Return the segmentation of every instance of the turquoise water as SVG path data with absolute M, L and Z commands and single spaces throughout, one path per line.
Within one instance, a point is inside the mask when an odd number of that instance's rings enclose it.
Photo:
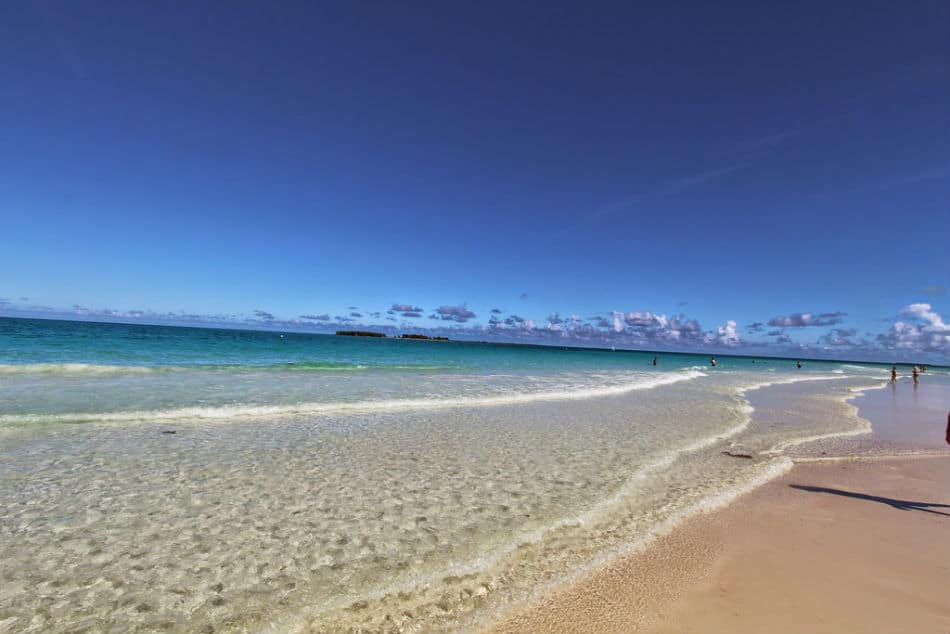
M 929 419 L 950 403 L 950 372 L 932 367 L 915 390 L 904 367 L 898 384 L 888 384 L 889 365 L 784 360 L 720 356 L 712 369 L 707 355 L 654 354 L 452 342 L 368 339 L 320 335 L 11 319 L 0 319 L 0 630 L 18 632 L 123 631 L 265 631 L 270 632 L 478 630 L 508 607 L 546 587 L 648 542 L 655 529 L 726 501 L 789 468 L 791 457 L 940 451 Z M 881 421 L 860 416 L 853 402 L 868 403 L 882 413 Z M 738 460 L 723 451 L 752 456 Z
M 342 410 L 380 411 L 511 404 L 541 400 L 568 400 L 612 395 L 694 378 L 700 373 L 811 376 L 843 371 L 838 363 L 809 361 L 799 370 L 793 360 L 720 356 L 714 370 L 707 355 L 637 352 L 461 342 L 440 342 L 327 335 L 44 320 L 0 319 L 0 427 L 53 423 L 165 421 L 311 415 Z M 852 365 L 852 372 L 882 372 L 881 367 Z
M 214 329 L 46 320 L 0 318 L 0 365 L 51 364 L 86 364 L 102 366 L 136 366 L 156 368 L 185 368 L 258 369 L 330 371 L 381 369 L 414 370 L 456 370 L 468 372 L 551 372 L 581 370 L 618 370 L 651 368 L 655 353 L 463 342 L 438 342 L 263 331 Z M 659 353 L 661 369 L 679 369 L 709 363 L 710 355 Z M 753 369 L 753 358 L 718 355 L 719 368 Z M 789 365 L 793 360 L 755 358 L 756 364 Z M 836 363 L 824 361 L 807 361 L 811 368 L 833 368 Z

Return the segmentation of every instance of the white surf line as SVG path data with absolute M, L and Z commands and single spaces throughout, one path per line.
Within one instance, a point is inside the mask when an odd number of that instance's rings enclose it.
M 791 377 L 784 379 L 766 381 L 762 383 L 740 387 L 735 389 L 735 394 L 746 403 L 743 408 L 747 415 L 744 427 L 739 431 L 743 431 L 751 425 L 754 408 L 746 397 L 747 392 L 779 385 L 787 385 L 801 382 L 814 381 L 835 380 L 847 378 L 846 376 L 835 375 L 831 376 L 817 376 Z
M 682 456 L 714 445 L 740 433 L 750 425 L 751 407 L 742 409 L 743 419 L 741 423 L 721 433 L 712 435 L 669 452 L 662 457 L 637 469 L 625 482 L 615 494 L 579 515 L 565 518 L 521 534 L 505 545 L 485 555 L 463 563 L 451 564 L 435 572 L 415 577 L 400 585 L 387 586 L 362 594 L 355 598 L 351 596 L 338 599 L 318 608 L 313 606 L 304 609 L 307 619 L 316 618 L 320 615 L 344 609 L 355 600 L 378 600 L 408 589 L 414 592 L 427 587 L 447 576 L 463 576 L 476 574 L 492 568 L 525 544 L 537 544 L 549 533 L 565 528 L 583 526 L 630 494 L 653 473 L 672 464 Z M 286 623 L 278 622 L 274 631 L 302 631 Z
M 464 563 L 449 565 L 438 572 L 414 578 L 408 582 L 413 591 L 426 587 L 446 576 L 463 576 L 477 574 L 497 565 L 522 545 L 539 543 L 547 534 L 564 528 L 584 526 L 632 494 L 650 475 L 671 465 L 684 455 L 713 446 L 739 434 L 750 426 L 754 409 L 747 401 L 740 409 L 742 419 L 739 424 L 720 433 L 714 434 L 668 452 L 663 456 L 637 469 L 614 494 L 578 515 L 565 518 L 521 534 L 507 544 L 486 555 Z M 745 392 L 778 384 L 787 384 L 812 380 L 833 380 L 845 377 L 835 376 L 793 377 L 786 380 L 772 381 L 736 389 L 735 393 L 742 398 Z M 345 608 L 355 599 L 348 597 L 323 606 L 319 609 L 312 607 L 308 610 L 310 618 Z M 398 586 L 390 586 L 362 594 L 359 598 L 365 600 L 378 600 L 406 589 L 406 584 Z M 789 460 L 787 469 L 793 464 Z
M 480 616 L 473 613 L 470 628 L 479 630 L 491 624 L 501 621 L 505 616 L 534 603 L 557 590 L 572 585 L 587 576 L 605 568 L 623 558 L 644 552 L 659 539 L 671 533 L 685 522 L 697 516 L 725 508 L 744 495 L 788 473 L 795 463 L 787 457 L 779 457 L 759 464 L 764 466 L 761 471 L 748 480 L 707 496 L 673 513 L 653 526 L 641 537 L 633 541 L 598 555 L 588 562 L 576 568 L 571 572 L 536 588 L 527 596 L 505 604 L 500 610 L 493 614 Z
M 839 462 L 872 462 L 892 460 L 943 458 L 950 456 L 950 449 L 934 448 L 935 449 L 923 450 L 915 449 L 899 450 L 892 453 L 882 454 L 856 454 L 852 455 L 791 458 L 795 464 L 810 463 Z
M 859 415 L 859 409 L 851 401 L 864 395 L 867 391 L 884 388 L 888 385 L 887 381 L 870 386 L 851 388 L 851 394 L 845 394 L 835 398 L 849 407 L 849 416 L 858 424 L 855 429 L 813 435 L 781 442 L 760 453 L 767 455 L 775 455 L 783 453 L 790 448 L 813 442 L 835 438 L 856 436 L 868 434 L 873 431 L 871 423 Z M 841 377 L 845 378 L 858 378 L 856 377 Z
M 837 380 L 856 377 L 836 375 L 818 375 L 816 376 L 810 376 L 790 377 L 786 379 L 771 380 L 761 383 L 743 387 L 737 388 L 738 393 L 744 396 L 745 392 L 760 389 L 777 385 L 784 385 L 810 381 L 816 381 Z
M 640 468 L 610 497 L 574 518 L 567 518 L 532 531 L 529 540 L 520 540 L 514 548 L 508 548 L 481 570 L 490 568 L 523 543 L 537 543 L 548 533 L 562 528 L 585 525 L 632 494 L 640 484 L 655 472 L 671 465 L 684 455 L 716 445 L 743 432 L 751 425 L 754 408 L 745 397 L 746 392 L 773 386 L 791 384 L 808 381 L 839 380 L 849 377 L 839 375 L 824 376 L 791 377 L 784 379 L 767 381 L 759 384 L 735 388 L 735 394 L 746 402 L 740 409 L 744 419 L 737 425 L 719 434 L 712 435 L 670 452 L 665 456 Z M 565 579 L 561 579 L 545 586 L 548 590 L 569 583 L 585 573 L 602 566 L 621 557 L 644 549 L 687 519 L 703 511 L 709 511 L 724 507 L 742 495 L 789 471 L 794 463 L 788 457 L 773 458 L 762 473 L 743 483 L 726 491 L 704 498 L 693 505 L 675 513 L 655 526 L 642 538 L 620 549 L 599 556 Z
M 180 368 L 161 366 L 106 365 L 79 363 L 40 363 L 38 364 L 0 364 L 0 376 L 101 376 L 117 374 L 144 374 L 176 371 Z
M 851 461 L 873 461 L 895 459 L 923 459 L 950 455 L 950 449 L 935 448 L 930 450 L 912 449 L 905 449 L 893 451 L 885 454 L 860 454 L 833 456 L 795 457 L 791 459 L 796 463 L 840 462 Z M 860 417 L 860 409 L 850 401 L 865 395 L 867 391 L 883 389 L 890 385 L 890 380 L 884 380 L 878 384 L 871 386 L 851 388 L 852 394 L 842 396 L 843 401 L 852 407 L 854 417 L 867 424 L 867 430 L 862 429 L 851 432 L 844 432 L 807 438 L 796 444 L 801 444 L 830 437 L 857 435 L 873 432 L 873 427 L 869 420 Z M 783 446 L 783 450 L 788 448 Z
M 36 414 L 0 416 L 0 424 L 15 425 L 19 424 L 69 422 L 116 422 L 192 420 L 219 420 L 237 418 L 268 417 L 281 417 L 305 414 L 316 414 L 346 412 L 384 412 L 408 410 L 427 410 L 519 404 L 523 403 L 569 401 L 627 394 L 631 392 L 669 385 L 707 375 L 698 371 L 685 371 L 674 374 L 651 377 L 641 381 L 600 388 L 516 393 L 498 396 L 440 399 L 396 399 L 377 401 L 314 403 L 269 406 L 263 405 L 249 405 L 206 407 L 189 407 L 163 410 L 96 413 L 78 413 L 43 415 Z
M 564 528 L 584 525 L 629 495 L 654 472 L 671 465 L 682 456 L 714 445 L 737 435 L 750 426 L 754 409 L 747 400 L 741 410 L 744 415 L 741 423 L 719 434 L 712 435 L 670 452 L 663 457 L 637 469 L 614 495 L 577 516 L 563 519 L 523 534 L 505 546 L 484 557 L 458 565 L 450 566 L 435 573 L 415 578 L 408 583 L 413 591 L 429 586 L 444 576 L 463 576 L 482 572 L 495 566 L 525 543 L 535 544 L 541 541 L 546 534 Z M 700 514 L 725 508 L 738 498 L 789 472 L 796 462 L 784 455 L 759 463 L 761 471 L 749 479 L 717 493 L 705 497 L 665 518 L 648 530 L 644 536 L 620 547 L 598 555 L 566 576 L 562 576 L 538 588 L 528 597 L 506 605 L 506 609 L 529 604 L 551 591 L 569 584 L 623 557 L 644 551 L 658 539 L 670 533 L 687 520 Z M 783 385 L 809 381 L 835 380 L 855 377 L 834 375 L 799 377 L 770 381 L 735 389 L 735 394 L 744 400 L 746 392 L 776 385 Z M 317 609 L 313 607 L 306 610 L 308 620 L 344 608 L 355 599 L 349 596 Z M 360 595 L 360 599 L 377 600 L 407 589 L 405 584 L 383 588 Z M 470 626 L 477 629 L 498 620 L 498 615 L 488 617 L 483 623 L 476 610 L 467 620 L 479 619 Z M 858 398 L 863 392 L 857 390 L 876 388 L 853 388 L 854 394 L 846 395 L 846 399 Z M 301 631 L 302 623 L 296 629 L 280 628 L 274 631 Z
M 725 508 L 740 497 L 791 471 L 795 463 L 804 461 L 783 456 L 777 456 L 765 463 L 763 470 L 752 478 L 718 493 L 706 497 L 660 521 L 641 538 L 619 548 L 603 553 L 565 577 L 561 577 L 535 590 L 530 597 L 514 602 L 515 609 L 531 604 L 556 589 L 564 587 L 624 557 L 643 552 L 658 539 L 668 534 L 692 517 Z M 854 377 L 837 375 L 831 376 L 795 377 L 783 380 L 770 381 L 736 389 L 736 394 L 744 398 L 746 392 L 773 386 L 809 381 L 834 380 Z M 754 407 L 746 400 L 747 421 L 724 435 L 723 439 L 733 436 L 751 425 Z M 886 382 L 879 386 L 852 388 L 852 394 L 843 397 L 846 402 L 863 395 L 865 390 L 878 389 L 886 386 Z M 498 622 L 500 615 L 496 615 L 489 622 Z M 506 606 L 509 612 L 512 606 Z M 488 622 L 478 624 L 484 626 Z
M 578 515 L 562 519 L 519 535 L 516 539 L 488 554 L 463 563 L 449 565 L 435 572 L 415 577 L 400 584 L 382 587 L 359 595 L 342 597 L 318 607 L 309 605 L 303 611 L 270 624 L 273 631 L 300 632 L 304 626 L 299 619 L 311 620 L 323 615 L 344 609 L 358 599 L 376 601 L 408 589 L 414 592 L 430 586 L 445 576 L 463 576 L 476 574 L 493 568 L 524 544 L 537 544 L 550 532 L 571 527 L 584 526 L 631 494 L 653 473 L 671 465 L 684 455 L 704 449 L 734 437 L 750 426 L 754 409 L 744 397 L 745 392 L 779 384 L 787 384 L 813 380 L 833 380 L 847 377 L 835 376 L 793 377 L 782 380 L 775 380 L 735 389 L 735 394 L 746 402 L 739 410 L 743 416 L 740 423 L 720 433 L 711 435 L 669 452 L 660 458 L 638 468 L 614 494 Z M 732 500 L 791 469 L 793 462 L 785 457 L 772 460 L 764 472 L 769 476 L 761 481 L 756 477 L 739 486 L 701 500 L 657 524 L 642 538 L 620 552 L 600 556 L 580 570 L 591 570 L 626 553 L 645 548 L 660 536 L 667 533 L 684 520 L 705 509 L 710 510 L 728 505 Z M 565 582 L 560 579 L 544 587 L 556 587 Z M 688 370 L 700 376 L 708 376 L 702 371 Z M 567 581 L 577 576 L 572 574 Z

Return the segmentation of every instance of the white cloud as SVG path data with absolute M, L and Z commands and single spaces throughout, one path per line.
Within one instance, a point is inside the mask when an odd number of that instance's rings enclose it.
M 467 304 L 463 304 L 457 306 L 445 305 L 436 308 L 434 314 L 429 317 L 432 319 L 439 319 L 445 321 L 452 321 L 458 323 L 465 323 L 476 317 L 475 313 L 467 308 Z M 411 312 L 418 312 L 416 311 L 408 311 Z
M 842 318 L 848 314 L 837 310 L 836 312 L 814 314 L 808 312 L 800 313 L 796 313 L 774 317 L 768 321 L 768 325 L 774 327 L 797 327 L 820 326 L 829 326 L 836 325 L 842 322 Z
M 740 344 L 741 340 L 737 332 L 737 322 L 734 320 L 729 320 L 723 325 L 718 327 L 715 339 L 719 344 L 732 347 Z
M 900 320 L 894 323 L 889 332 L 878 336 L 878 341 L 886 347 L 892 349 L 950 353 L 950 324 L 946 323 L 941 315 L 933 311 L 931 304 L 925 303 L 917 303 L 906 306 L 901 312 L 901 316 L 907 320 Z
M 615 312 L 613 314 L 613 326 L 612 324 L 613 331 L 618 333 L 624 331 L 623 313 Z

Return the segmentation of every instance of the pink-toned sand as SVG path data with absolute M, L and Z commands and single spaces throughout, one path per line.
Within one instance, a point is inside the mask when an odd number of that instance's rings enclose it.
M 645 551 L 617 561 L 515 613 L 494 628 L 498 632 L 649 632 L 657 634 L 724 633 L 950 633 L 950 456 L 941 457 L 838 461 L 797 464 L 790 473 L 743 497 L 729 507 L 691 519 Z

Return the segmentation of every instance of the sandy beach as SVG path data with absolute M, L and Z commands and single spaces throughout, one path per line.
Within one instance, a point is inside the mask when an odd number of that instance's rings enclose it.
M 659 634 L 762 632 L 928 632 L 950 632 L 950 456 L 838 460 L 799 463 L 789 472 L 722 509 L 692 518 L 645 550 L 615 562 L 509 616 L 495 628 L 495 632 L 647 632 Z

